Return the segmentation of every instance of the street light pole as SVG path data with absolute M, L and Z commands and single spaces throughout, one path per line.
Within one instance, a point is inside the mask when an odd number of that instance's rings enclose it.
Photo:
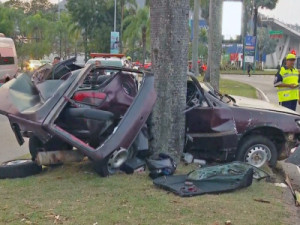
M 116 30 L 116 0 L 115 0 L 114 11 L 114 33 Z

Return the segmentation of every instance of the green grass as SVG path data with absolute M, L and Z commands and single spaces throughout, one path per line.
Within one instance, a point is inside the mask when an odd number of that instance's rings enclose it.
M 275 70 L 265 70 L 263 71 L 259 70 L 254 71 L 256 72 L 251 71 L 251 74 L 254 75 L 275 75 L 277 71 Z M 223 74 L 247 74 L 247 69 L 245 72 L 242 70 L 221 70 L 220 73 Z
M 131 224 L 224 224 L 226 220 L 231 220 L 232 224 L 247 225 L 255 224 L 260 225 L 275 225 L 284 224 L 284 218 L 288 216 L 281 202 L 281 189 L 263 181 L 253 183 L 250 187 L 233 192 L 216 195 L 206 195 L 189 198 L 182 198 L 155 187 L 147 174 L 139 174 L 131 175 L 119 174 L 106 178 L 102 178 L 95 174 L 89 162 L 65 165 L 57 168 L 44 171 L 39 175 L 21 179 L 0 180 L 0 194 L 1 198 L 0 213 L 0 224 Z M 176 173 L 185 173 L 191 170 L 192 166 L 186 167 L 181 166 Z M 257 202 L 253 199 L 261 199 L 270 201 L 270 204 Z
M 239 82 L 230 80 L 222 79 L 220 81 L 220 92 L 223 93 L 234 95 L 242 96 L 252 98 L 257 98 L 257 96 L 256 89 L 253 87 L 244 83 Z
M 222 225 L 228 220 L 237 225 L 286 225 L 286 219 L 289 215 L 282 202 L 282 189 L 264 181 L 254 182 L 250 187 L 229 193 L 210 195 L 205 195 L 188 198 L 181 198 L 156 187 L 152 184 L 152 180 L 148 177 L 147 173 L 130 175 L 117 174 L 108 178 L 101 178 L 94 171 L 89 162 L 63 165 L 54 169 L 45 169 L 41 174 L 27 178 L 0 180 L 0 194 L 1 198 L 0 211 L 0 224 L 103 224 L 107 225 L 146 224 L 185 224 Z M 228 80 L 221 80 L 220 85 L 221 92 L 250 97 L 256 97 L 256 92 L 254 88 L 245 84 Z M 186 166 L 180 165 L 176 174 L 184 174 L 196 168 L 195 165 Z M 256 199 L 270 200 L 270 204 L 254 201 Z

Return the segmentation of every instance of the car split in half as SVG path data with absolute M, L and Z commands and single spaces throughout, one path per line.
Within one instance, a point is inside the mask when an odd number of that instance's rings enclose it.
M 7 116 L 17 140 L 21 146 L 24 142 L 24 138 L 29 138 L 29 147 L 32 158 L 31 166 L 46 165 L 81 159 L 85 155 L 92 161 L 95 169 L 101 176 L 107 176 L 116 172 L 126 161 L 141 156 L 145 156 L 149 150 L 148 143 L 148 120 L 156 100 L 156 93 L 154 87 L 154 77 L 152 73 L 119 67 L 87 65 L 84 69 L 74 64 L 75 59 L 69 59 L 54 66 L 47 64 L 41 67 L 30 77 L 26 74 L 21 75 L 5 84 L 0 89 L 0 113 Z M 187 77 L 187 88 L 186 109 L 182 115 L 186 117 L 186 140 L 185 151 L 193 154 L 195 158 L 199 158 L 221 162 L 237 160 L 247 162 L 260 168 L 265 162 L 274 166 L 279 158 L 288 157 L 291 148 L 298 144 L 300 132 L 300 115 L 291 110 L 262 101 L 235 96 L 223 95 L 214 90 L 206 84 L 200 82 L 190 73 Z M 24 164 L 27 168 L 29 163 L 15 163 L 11 162 L 0 167 L 0 178 L 26 176 L 22 174 L 10 175 Z M 10 176 L 1 175 L 3 171 Z

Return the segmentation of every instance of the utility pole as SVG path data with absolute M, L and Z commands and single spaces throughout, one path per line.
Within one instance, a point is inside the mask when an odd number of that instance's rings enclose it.
M 114 5 L 115 3 L 114 8 L 114 32 L 116 32 L 116 0 L 113 2 L 115 2 Z
M 253 35 L 256 39 L 255 43 L 254 58 L 254 63 L 253 70 L 255 73 L 256 67 L 256 59 L 257 43 L 258 39 L 257 38 L 257 28 L 258 12 L 258 6 L 254 0 L 255 4 L 254 5 L 254 19 L 253 17 L 254 22 L 254 26 Z
M 245 65 L 245 40 L 247 33 L 247 29 L 248 15 L 246 7 L 246 3 L 244 1 L 243 3 L 243 33 L 242 37 L 243 51 L 243 71 L 245 74 L 245 68 L 246 70 Z
M 212 86 L 213 86 L 215 90 L 219 90 L 220 67 L 221 56 L 222 50 L 222 10 L 223 0 L 210 0 L 209 13 L 209 25 L 208 58 L 208 68 L 204 78 L 204 81 L 210 82 Z

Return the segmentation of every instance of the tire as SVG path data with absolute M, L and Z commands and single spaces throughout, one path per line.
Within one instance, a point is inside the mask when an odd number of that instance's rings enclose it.
M 113 175 L 113 174 L 110 170 L 109 172 L 108 165 L 108 159 L 110 158 L 107 158 L 100 161 L 94 162 L 93 163 L 93 167 L 96 172 L 102 177 L 108 177 L 109 175 Z
M 42 167 L 38 165 L 34 162 L 31 160 L 12 160 L 14 161 L 9 161 L 4 163 L 0 165 L 0 179 L 13 178 L 21 178 L 37 174 L 41 172 L 42 171 Z
M 274 167 L 276 164 L 278 156 L 278 153 L 275 145 L 272 141 L 265 137 L 260 135 L 250 135 L 243 140 L 238 150 L 238 152 L 236 158 L 239 161 L 246 162 L 252 165 L 258 167 L 262 167 L 266 162 L 270 165 L 268 166 Z
M 131 154 L 125 149 L 120 148 L 122 149 L 115 151 L 105 158 L 103 160 L 92 163 L 95 170 L 100 176 L 105 177 L 115 174 L 119 169 L 123 163 L 125 163 L 128 158 L 129 160 L 129 158 Z

